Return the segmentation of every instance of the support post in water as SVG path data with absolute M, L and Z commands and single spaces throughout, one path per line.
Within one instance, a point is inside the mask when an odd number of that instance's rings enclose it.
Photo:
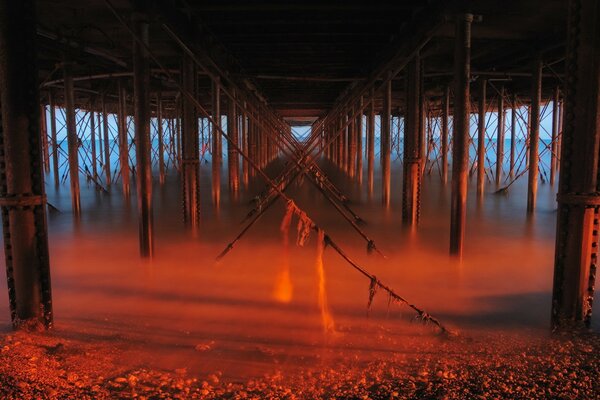
M 367 157 L 368 191 L 369 195 L 372 195 L 374 186 L 374 169 L 375 147 L 375 120 L 374 89 L 371 89 L 370 95 L 371 99 L 368 111 L 367 132 L 367 149 L 368 153 Z
M 518 108 L 517 103 L 516 94 L 513 93 L 512 97 L 511 124 L 511 141 L 510 148 L 509 175 L 511 179 L 514 177 L 515 162 L 516 140 L 517 116 Z
M 239 156 L 235 146 L 237 146 L 239 142 L 239 136 L 237 112 L 237 108 L 235 102 L 235 90 L 231 89 L 231 96 L 227 100 L 228 107 L 227 114 L 227 132 L 229 137 L 230 143 L 228 143 L 228 149 L 227 153 L 228 159 L 228 166 L 229 188 L 230 192 L 234 198 L 236 197 L 239 189 Z
M 106 184 L 107 189 L 111 184 L 111 170 L 110 151 L 111 145 L 110 147 L 109 133 L 108 116 L 106 108 L 106 96 L 104 92 L 101 96 L 102 122 L 103 130 L 104 160 L 104 168 Z
M 54 179 L 55 186 L 57 189 L 60 185 L 59 160 L 59 155 L 57 135 L 56 118 L 56 107 L 54 97 L 54 92 L 51 88 L 49 91 L 49 98 L 50 120 L 51 141 L 52 149 L 52 161 L 53 167 L 52 167 Z
M 391 192 L 391 88 L 391 78 L 386 84 L 383 93 L 383 108 L 381 114 L 381 135 L 380 133 L 381 147 L 382 175 L 382 202 L 387 208 L 390 204 Z
M 538 165 L 540 122 L 540 110 L 542 83 L 542 59 L 538 57 L 534 63 L 533 69 L 532 95 L 530 117 L 530 124 L 529 160 L 528 183 L 527 208 L 527 213 L 533 213 L 536 207 L 536 203 L 538 184 Z
M 419 76 L 421 71 L 420 66 L 420 59 L 417 54 L 410 62 L 408 66 L 405 117 L 404 151 L 403 164 L 403 191 L 402 214 L 402 221 L 405 227 L 412 229 L 416 228 L 419 219 L 421 174 L 421 158 L 419 153 L 420 97 L 420 90 L 421 88 Z
M 199 221 L 199 146 L 198 123 L 197 115 L 195 105 L 187 96 L 183 96 L 182 130 L 181 139 L 182 181 L 184 218 L 184 222 L 193 229 L 197 228 Z M 194 94 L 196 91 L 196 86 L 197 72 L 193 60 L 186 54 L 184 54 L 182 65 L 182 81 L 183 87 L 186 92 Z
M 555 176 L 557 169 L 557 154 L 558 148 L 557 143 L 558 139 L 559 119 L 559 87 L 557 86 L 554 90 L 553 96 L 552 119 L 551 146 L 551 152 L 550 175 L 550 184 L 554 186 L 555 180 Z
M 65 91 L 65 106 L 67 134 L 68 152 L 68 158 L 71 194 L 72 206 L 73 213 L 77 219 L 81 213 L 80 198 L 79 165 L 78 155 L 79 141 L 77 133 L 73 79 L 71 69 L 72 65 L 70 61 L 65 61 L 63 66 Z
M 481 197 L 484 193 L 485 177 L 485 141 L 486 131 L 485 133 L 486 125 L 486 99 L 487 79 L 481 79 L 479 87 L 480 91 L 479 90 L 478 128 L 477 151 L 477 195 Z
M 442 183 L 445 185 L 448 179 L 448 165 L 449 125 L 450 103 L 450 86 L 446 86 L 444 91 L 444 95 L 442 103 L 441 137 L 441 169 Z
M 600 62 L 600 38 L 598 34 L 600 27 L 600 8 L 596 0 L 575 0 L 570 2 L 567 46 L 566 71 L 565 115 L 558 198 L 557 228 L 552 305 L 552 328 L 557 329 L 569 329 L 590 326 L 598 250 L 598 225 L 600 201 L 598 195 L 600 181 L 598 177 L 600 146 Z
M 133 67 L 134 71 L 133 82 L 134 89 L 136 157 L 138 213 L 140 256 L 145 257 L 153 257 L 153 219 L 152 196 L 152 174 L 150 118 L 150 80 L 149 57 L 146 51 L 138 41 L 133 40 Z M 147 45 L 149 40 L 148 36 L 149 24 L 144 14 L 137 12 L 133 17 L 133 28 L 137 36 Z
M 164 146 L 163 115 L 163 111 L 162 94 L 159 88 L 156 97 L 157 102 L 156 111 L 157 130 L 158 146 L 158 154 L 159 176 L 159 182 L 162 186 L 165 181 L 165 173 L 164 150 Z
M 10 0 L 0 0 L 0 90 L 2 109 L 0 116 L 0 201 L 9 303 L 13 327 L 33 328 L 39 325 L 50 328 L 53 322 L 46 214 L 46 202 L 42 164 L 38 80 L 36 41 L 35 1 L 29 0 L 16 1 Z
M 126 89 L 123 80 L 119 80 L 118 85 L 118 113 L 117 117 L 118 121 L 119 159 L 123 193 L 126 202 L 128 202 L 130 197 L 129 155 L 127 119 Z
M 468 171 L 469 121 L 469 100 L 471 29 L 473 14 L 463 14 L 456 17 L 456 25 L 454 71 L 454 82 L 455 86 L 454 97 L 454 127 L 452 152 L 452 182 L 451 205 L 450 250 L 451 255 L 462 257 L 466 217 L 466 210 Z
M 497 144 L 496 167 L 496 172 L 495 176 L 496 180 L 496 187 L 498 188 L 500 185 L 503 172 L 504 152 L 505 130 L 505 113 L 504 90 L 504 86 L 501 86 L 499 95 L 498 100 L 498 107 L 497 114 L 498 112 L 497 123 Z

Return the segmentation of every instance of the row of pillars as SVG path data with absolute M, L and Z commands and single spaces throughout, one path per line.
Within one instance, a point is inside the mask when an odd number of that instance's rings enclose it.
M 41 323 L 48 327 L 52 325 L 52 308 L 46 221 L 41 128 L 35 41 L 36 31 L 34 2 L 1 0 L 0 5 L 0 79 L 2 118 L 0 138 L 0 192 L 10 304 L 14 324 Z M 571 0 L 570 5 L 564 132 L 561 148 L 558 222 L 552 315 L 553 327 L 577 326 L 590 320 L 597 255 L 598 240 L 600 128 L 598 124 L 600 96 L 600 39 L 597 34 L 600 17 L 599 0 Z M 456 20 L 452 161 L 451 252 L 460 256 L 463 248 L 467 197 L 470 96 L 470 30 L 473 16 L 465 13 Z M 151 256 L 153 251 L 151 146 L 150 135 L 150 87 L 148 41 L 148 23 L 143 14 L 136 14 L 133 19 L 135 36 L 133 53 L 136 165 L 141 255 Z M 254 163 L 263 168 L 277 155 L 277 144 L 271 139 L 278 128 L 271 120 L 261 125 L 260 118 L 272 118 L 258 106 L 245 103 L 245 99 L 232 88 L 221 87 L 221 83 L 214 78 L 212 99 L 219 99 L 222 90 L 227 94 L 229 147 L 229 185 L 234 192 L 239 186 L 239 158 L 234 149 L 243 147 Z M 358 142 L 362 143 L 362 114 L 367 109 L 367 169 L 374 168 L 374 89 L 369 100 L 363 95 L 352 107 L 340 110 L 322 126 L 326 155 L 352 174 L 361 174 L 362 158 Z M 414 58 L 408 67 L 403 199 L 403 219 L 414 228 L 417 222 L 424 149 L 422 91 L 418 58 Z M 193 59 L 184 57 L 181 83 L 186 96 L 182 96 L 181 163 L 185 220 L 194 225 L 198 220 L 198 105 L 195 100 L 196 76 Z M 539 143 L 539 110 L 541 90 L 541 73 L 535 72 L 533 82 L 531 134 L 528 208 L 533 208 L 537 178 L 537 154 Z M 390 177 L 391 77 L 386 77 L 383 84 L 382 142 L 383 200 L 389 205 Z M 70 170 L 74 212 L 80 211 L 76 137 L 68 133 Z M 73 132 L 75 102 L 69 65 L 65 65 L 65 101 L 68 131 Z M 222 149 L 220 130 L 220 100 L 213 103 L 213 151 Z M 447 146 L 447 114 L 442 124 L 446 127 L 442 147 Z M 122 175 L 124 192 L 129 190 L 129 182 Z M 348 142 L 354 154 L 349 157 L 345 150 Z M 443 107 L 449 111 L 449 102 L 446 96 Z M 242 166 L 242 177 L 251 172 Z M 239 144 L 238 129 L 244 132 Z
M 51 327 L 53 322 L 46 217 L 46 197 L 44 187 L 44 170 L 49 172 L 51 163 L 56 185 L 60 185 L 60 165 L 55 93 L 50 91 L 48 97 L 50 119 L 46 119 L 46 106 L 40 106 L 40 98 L 37 66 L 35 6 L 33 0 L 15 1 L 1 0 L 0 8 L 0 79 L 2 118 L 0 137 L 0 204 L 2 215 L 11 316 L 15 327 L 31 324 Z M 246 158 L 241 162 L 237 147 L 259 167 L 264 168 L 278 156 L 274 123 L 262 124 L 273 117 L 264 105 L 251 100 L 248 96 L 222 84 L 218 76 L 212 77 L 212 115 L 200 112 L 197 89 L 198 65 L 187 53 L 183 58 L 181 73 L 181 95 L 169 124 L 170 141 L 173 159 L 181 172 L 183 208 L 183 218 L 187 225 L 197 227 L 200 219 L 199 172 L 200 156 L 199 121 L 210 121 L 213 184 L 219 186 L 223 151 L 223 135 L 225 131 L 230 141 L 228 145 L 229 186 L 233 194 L 238 192 L 240 179 L 246 186 L 250 178 L 256 175 Z M 132 16 L 133 46 L 133 92 L 134 138 L 131 144 L 128 135 L 128 114 L 126 81 L 118 80 L 117 135 L 121 182 L 124 196 L 129 199 L 131 189 L 130 172 L 135 170 L 138 209 L 140 255 L 151 258 L 154 251 L 152 188 L 154 179 L 152 165 L 153 142 L 151 124 L 152 113 L 151 100 L 156 102 L 158 149 L 158 178 L 161 183 L 165 180 L 165 132 L 163 128 L 163 99 L 160 89 L 153 94 L 150 70 L 149 22 L 144 13 L 138 12 Z M 68 61 L 63 64 L 65 126 L 67 139 L 67 159 L 73 212 L 77 218 L 81 212 L 79 151 L 83 143 L 78 136 L 75 88 L 72 63 Z M 113 182 L 109 128 L 106 94 L 102 94 L 99 112 L 97 105 L 89 110 L 92 171 L 83 171 L 101 187 L 97 165 L 100 157 L 107 190 Z M 226 102 L 227 129 L 221 132 L 222 103 Z M 136 165 L 130 167 L 130 145 L 135 145 Z M 217 189 L 214 194 L 217 207 L 219 194 Z M 101 139 L 97 148 L 96 136 Z
M 560 99 L 560 89 L 556 88 L 553 94 L 550 182 L 554 183 L 557 170 L 561 171 L 558 199 L 559 206 L 552 318 L 553 327 L 589 325 L 598 252 L 598 214 L 600 210 L 598 168 L 600 149 L 600 127 L 598 123 L 600 98 L 600 37 L 596 34 L 600 19 L 600 6 L 598 0 L 572 0 L 570 5 L 568 58 L 564 101 Z M 446 87 L 441 102 L 441 176 L 445 183 L 448 175 L 449 115 L 453 119 L 450 238 L 450 254 L 462 257 L 465 238 L 466 207 L 469 170 L 471 75 L 470 71 L 471 27 L 474 15 L 464 14 L 456 19 L 455 53 L 452 113 L 450 109 L 450 87 Z M 421 182 L 424 166 L 424 114 L 420 60 L 417 54 L 407 66 L 403 171 L 402 214 L 404 225 L 413 230 L 418 225 Z M 348 116 L 356 114 L 350 105 L 335 113 L 323 130 L 322 140 L 326 147 L 324 155 L 352 177 L 356 174 L 362 180 L 362 173 L 356 160 L 362 160 L 362 153 L 357 154 L 356 140 L 362 143 L 362 130 L 356 131 L 356 124 L 348 123 Z M 535 209 L 539 176 L 540 122 L 542 99 L 542 58 L 538 56 L 532 66 L 532 84 L 527 137 L 526 157 L 528 173 L 527 212 L 532 213 Z M 391 79 L 385 79 L 381 93 L 381 148 L 382 199 L 385 206 L 390 203 L 391 107 Z M 484 194 L 487 81 L 481 78 L 479 85 L 477 168 L 477 194 Z M 358 122 L 366 114 L 366 128 L 368 188 L 372 191 L 374 156 L 375 96 L 372 90 L 369 108 L 360 107 Z M 500 88 L 497 104 L 498 124 L 495 180 L 498 188 L 503 172 L 506 103 L 504 89 Z M 511 125 L 510 175 L 514 175 L 515 157 L 517 102 L 513 95 Z M 349 104 L 363 104 L 362 96 Z

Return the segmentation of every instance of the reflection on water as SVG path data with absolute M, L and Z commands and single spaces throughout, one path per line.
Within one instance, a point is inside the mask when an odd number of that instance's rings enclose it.
M 116 184 L 111 194 L 99 193 L 82 181 L 82 218 L 76 225 L 71 215 L 68 185 L 48 185 L 48 200 L 63 212 L 49 214 L 50 245 L 55 317 L 57 334 L 93 340 L 110 340 L 139 351 L 139 359 L 167 368 L 184 361 L 192 371 L 218 367 L 235 377 L 247 373 L 264 352 L 279 351 L 286 356 L 277 361 L 290 364 L 309 361 L 320 346 L 340 344 L 367 350 L 392 351 L 393 345 L 372 339 L 374 330 L 393 338 L 408 330 L 411 335 L 433 335 L 433 328 L 405 324 L 414 314 L 390 303 L 384 294 L 376 294 L 368 317 L 369 282 L 344 263 L 331 249 L 325 249 L 323 260 L 328 308 L 335 323 L 335 338 L 324 337 L 319 306 L 319 280 L 315 268 L 316 236 L 302 249 L 294 245 L 295 225 L 291 225 L 289 254 L 284 255 L 280 227 L 286 210 L 282 202 L 276 203 L 219 264 L 214 259 L 243 226 L 239 224 L 251 206 L 247 202 L 265 186 L 257 177 L 235 203 L 229 199 L 227 190 L 222 190 L 220 213 L 214 211 L 210 165 L 201 166 L 201 230 L 194 238 L 182 225 L 180 186 L 176 176 L 170 175 L 163 186 L 155 182 L 154 191 L 156 257 L 150 261 L 138 258 L 136 201 L 135 194 L 127 205 Z M 399 160 L 392 163 L 391 208 L 384 209 L 381 204 L 381 172 L 377 169 L 374 176 L 374 195 L 368 196 L 368 178 L 360 185 L 347 179 L 330 164 L 322 162 L 334 182 L 352 199 L 351 208 L 366 221 L 364 228 L 388 258 L 367 255 L 365 243 L 310 184 L 292 185 L 290 195 L 357 261 L 385 283 L 453 328 L 475 335 L 478 331 L 498 330 L 547 332 L 549 325 L 556 211 L 554 187 L 541 183 L 535 217 L 526 220 L 526 179 L 519 180 L 506 194 L 496 195 L 490 183 L 485 198 L 480 202 L 474 194 L 475 178 L 471 179 L 464 260 L 460 263 L 448 257 L 450 188 L 441 184 L 436 170 L 424 177 L 420 225 L 416 235 L 401 229 L 401 173 Z M 289 262 L 289 300 L 277 302 L 272 293 L 282 273 L 282 256 Z M 4 274 L 0 280 L 0 328 L 7 330 L 10 324 Z M 218 353 L 200 355 L 192 349 L 201 343 L 214 343 Z M 269 169 L 272 176 L 282 167 L 278 161 Z M 592 324 L 599 327 L 597 314 Z

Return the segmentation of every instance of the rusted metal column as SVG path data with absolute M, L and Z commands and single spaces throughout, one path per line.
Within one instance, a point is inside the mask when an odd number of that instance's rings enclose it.
M 233 147 L 238 145 L 239 141 L 238 121 L 237 114 L 237 108 L 234 99 L 236 95 L 235 90 L 231 89 L 231 97 L 227 99 L 228 106 L 227 121 L 227 132 L 229 137 L 228 148 L 228 166 L 229 188 L 231 193 L 237 193 L 239 189 L 239 156 L 237 150 Z M 266 159 L 270 161 L 271 153 L 270 145 L 267 149 Z
M 96 136 L 95 112 L 90 110 L 90 134 L 91 145 L 92 171 L 92 175 L 96 181 L 98 177 L 97 170 L 97 165 Z
M 103 144 L 101 128 L 102 123 L 101 120 L 101 112 L 97 112 L 99 113 L 96 113 L 96 124 L 98 131 L 97 130 L 98 136 L 97 134 L 98 146 L 98 161 L 100 165 L 103 165 Z M 101 175 L 102 171 L 100 171 Z
M 101 97 L 102 118 L 103 124 L 104 150 L 104 169 L 107 188 L 111 186 L 111 172 L 110 149 L 109 131 L 108 122 L 108 115 L 106 109 L 106 97 L 104 92 Z
M 165 173 L 164 150 L 164 144 L 163 117 L 163 113 L 162 94 L 160 90 L 157 93 L 157 106 L 156 111 L 157 125 L 158 147 L 158 153 L 159 175 L 159 182 L 162 186 L 165 181 Z
M 78 217 L 81 211 L 80 202 L 79 164 L 78 158 L 79 139 L 77 133 L 74 97 L 74 90 L 73 81 L 71 73 L 71 66 L 69 62 L 65 62 L 63 68 L 64 74 L 65 96 L 65 107 L 67 135 L 69 166 L 70 182 L 72 205 L 72 209 L 75 216 Z
M 466 209 L 468 170 L 469 120 L 469 99 L 471 28 L 473 14 L 458 15 L 456 21 L 454 76 L 455 85 L 454 96 L 454 127 L 452 153 L 452 182 L 451 205 L 450 250 L 450 254 L 462 257 L 466 217 Z
M 529 159 L 528 184 L 527 212 L 531 213 L 535 210 L 537 194 L 538 178 L 538 152 L 539 142 L 540 120 L 540 108 L 542 84 L 542 60 L 537 58 L 534 65 L 533 78 L 531 114 L 530 134 Z
M 57 138 L 56 115 L 56 108 L 54 98 L 54 93 L 51 89 L 49 92 L 50 124 L 51 138 L 52 149 L 53 157 L 52 155 L 53 167 L 53 171 L 55 187 L 59 187 L 60 183 L 59 160 L 58 142 Z
M 559 181 L 558 207 L 552 311 L 552 327 L 557 330 L 590 326 L 598 255 L 598 224 L 600 203 L 598 194 L 600 187 L 599 173 L 600 135 L 600 53 L 600 5 L 598 0 L 572 0 L 569 4 L 569 16 L 566 67 L 565 118 L 563 132 L 561 165 Z
M 220 98 L 220 83 L 219 78 L 217 78 L 211 82 L 212 92 L 212 114 L 214 123 L 212 126 L 212 177 L 212 186 L 213 204 L 217 209 L 220 205 L 220 187 L 221 173 L 222 151 L 222 139 L 219 129 L 221 125 Z
M 249 142 L 248 138 L 249 134 L 249 119 L 246 111 L 247 109 L 247 102 L 243 102 L 244 110 L 241 116 L 241 131 L 242 149 L 245 154 L 248 154 L 249 146 Z M 242 178 L 244 186 L 247 187 L 249 182 L 249 165 L 247 160 L 243 157 L 242 164 Z
M 552 118 L 551 146 L 551 152 L 550 175 L 550 184 L 554 186 L 555 179 L 555 175 L 557 168 L 557 142 L 559 123 L 559 89 L 557 86 L 554 91 L 553 97 Z
M 356 153 L 357 149 L 356 136 L 356 120 L 353 116 L 354 112 L 354 108 L 351 108 L 348 114 L 349 123 L 348 128 L 348 153 L 347 172 L 350 177 L 353 178 L 355 177 L 356 169 Z
M 417 226 L 419 218 L 420 204 L 421 167 L 420 140 L 419 132 L 420 126 L 420 91 L 421 87 L 420 80 L 420 59 L 418 55 L 408 63 L 406 86 L 405 130 L 404 139 L 403 182 L 402 222 L 405 227 L 413 229 Z
M 44 167 L 46 174 L 50 172 L 50 156 L 49 151 L 48 136 L 47 132 L 48 128 L 47 124 L 46 109 L 45 105 L 40 105 L 40 120 L 42 140 L 42 144 L 43 150 L 42 154 Z
M 40 324 L 50 329 L 53 321 L 46 216 L 46 200 L 44 189 L 39 118 L 39 102 L 36 42 L 35 0 L 2 0 L 0 4 L 0 90 L 2 109 L 0 116 L 0 199 L 9 303 L 13 327 L 34 327 Z
M 347 119 L 348 121 L 348 150 L 347 171 L 350 177 L 354 179 L 356 172 L 356 152 L 357 148 L 356 137 L 356 120 L 353 116 L 354 112 L 354 107 L 351 107 L 348 113 Z
M 515 159 L 516 143 L 516 139 L 517 117 L 516 119 L 517 113 L 517 99 L 514 93 L 512 97 L 511 126 L 511 135 L 510 156 L 509 176 L 514 178 Z
M 130 194 L 129 157 L 129 149 L 127 123 L 127 114 L 126 91 L 123 80 L 119 80 L 118 85 L 118 95 L 119 99 L 118 106 L 118 113 L 117 117 L 118 121 L 119 158 L 121 178 L 122 182 L 123 194 L 126 200 L 129 200 Z
M 152 196 L 152 165 L 151 152 L 152 148 L 150 124 L 151 115 L 150 106 L 150 79 L 149 56 L 142 43 L 137 40 L 133 40 L 133 85 L 134 89 L 136 157 L 137 166 L 136 171 L 137 183 L 136 181 L 138 206 L 139 239 L 140 253 L 141 257 L 153 257 L 153 219 Z M 146 16 L 140 12 L 133 15 L 133 27 L 136 35 L 146 46 L 149 42 L 148 34 L 149 24 Z
M 357 149 L 356 152 L 356 171 L 359 185 L 362 184 L 363 176 L 363 114 L 364 113 L 360 112 L 356 119 L 356 126 L 355 124 L 356 132 Z M 363 109 L 363 96 L 360 99 L 360 109 Z
M 486 123 L 486 97 L 487 81 L 486 79 L 482 79 L 479 86 L 478 121 L 477 157 L 477 192 L 478 196 L 482 196 L 484 192 L 485 178 L 485 139 L 486 131 L 485 133 Z
M 450 94 L 450 87 L 446 86 L 442 103 L 441 131 L 441 172 L 443 185 L 447 183 L 448 175 L 448 148 L 449 142 L 448 138 L 449 134 Z
M 373 193 L 374 181 L 374 169 L 375 147 L 375 106 L 374 91 L 372 88 L 371 93 L 371 101 L 368 112 L 367 131 L 367 148 L 368 152 L 367 159 L 368 189 L 368 193 L 371 194 Z
M 197 115 L 195 106 L 192 100 L 185 94 L 182 103 L 183 108 L 182 117 L 181 150 L 182 164 L 182 179 L 184 222 L 193 229 L 197 228 L 199 221 L 199 208 L 200 204 L 199 187 L 199 146 L 198 123 Z M 184 90 L 195 97 L 197 72 L 193 61 L 186 53 L 183 58 L 182 69 L 182 82 Z
M 505 117 L 504 88 L 503 85 L 500 89 L 500 92 L 498 100 L 498 108 L 497 137 L 497 145 L 496 168 L 496 172 L 495 176 L 496 180 L 496 187 L 499 187 L 501 180 L 503 172 L 504 152 L 505 130 Z
M 383 93 L 383 107 L 381 115 L 381 149 L 382 171 L 382 201 L 385 206 L 389 206 L 391 198 L 391 95 L 392 89 L 391 84 L 391 80 L 388 80 Z

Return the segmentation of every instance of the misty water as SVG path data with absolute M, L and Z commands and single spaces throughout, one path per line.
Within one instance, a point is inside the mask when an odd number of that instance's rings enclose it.
M 92 182 L 81 175 L 82 218 L 72 218 L 68 177 L 61 171 L 61 184 L 55 188 L 52 171 L 46 177 L 47 200 L 59 210 L 48 214 L 51 271 L 56 335 L 116 348 L 130 364 L 143 363 L 163 368 L 185 367 L 200 372 L 218 370 L 235 379 L 277 366 L 295 366 L 322 361 L 323 348 L 351 350 L 372 354 L 394 351 L 409 338 L 429 339 L 437 334 L 435 327 L 413 323 L 414 311 L 390 301 L 385 292 L 376 293 L 371 310 L 367 310 L 370 282 L 352 268 L 330 248 L 325 250 L 324 263 L 326 295 L 336 331 L 324 333 L 318 303 L 315 234 L 304 247 L 295 246 L 295 218 L 291 225 L 289 254 L 285 254 L 280 226 L 286 207 L 280 199 L 221 262 L 214 259 L 244 226 L 240 223 L 252 206 L 250 200 L 266 187 L 260 177 L 252 178 L 236 200 L 228 195 L 226 160 L 221 172 L 221 204 L 216 208 L 212 194 L 210 155 L 205 153 L 207 162 L 201 163 L 201 223 L 197 232 L 191 232 L 182 222 L 181 186 L 177 172 L 171 163 L 164 185 L 154 180 L 155 258 L 146 261 L 138 256 L 137 207 L 134 178 L 130 201 L 124 201 L 119 180 L 112 183 L 107 194 L 96 189 Z M 464 257 L 461 262 L 449 256 L 450 185 L 441 182 L 437 161 L 427 168 L 423 178 L 419 229 L 414 234 L 403 228 L 401 220 L 401 158 L 398 145 L 392 156 L 392 194 L 390 207 L 382 206 L 380 161 L 375 159 L 374 190 L 369 194 L 366 159 L 360 184 L 323 158 L 318 162 L 351 201 L 350 207 L 367 222 L 362 227 L 387 257 L 367 254 L 365 241 L 343 220 L 321 194 L 307 182 L 300 181 L 290 187 L 289 196 L 357 262 L 405 298 L 430 313 L 452 329 L 466 335 L 505 334 L 549 335 L 556 213 L 556 187 L 547 182 L 549 155 L 547 138 L 541 142 L 542 165 L 536 213 L 531 217 L 526 216 L 527 173 L 499 195 L 495 183 L 488 178 L 484 197 L 477 197 L 474 174 L 470 180 Z M 289 263 L 291 286 L 284 301 L 276 295 L 278 277 L 285 262 Z M 10 331 L 8 295 L 0 296 L 0 330 Z M 517 174 L 524 169 L 524 141 L 517 142 Z M 284 159 L 274 161 L 266 170 L 272 178 L 283 168 Z M 493 159 L 495 141 L 488 141 L 488 157 Z M 6 277 L 1 274 L 0 292 L 6 293 Z M 501 187 L 510 181 L 506 164 Z M 597 331 L 600 322 L 596 312 L 592 326 Z M 505 145 L 507 160 L 510 140 Z M 493 166 L 487 171 L 493 180 Z M 432 148 L 431 159 L 438 155 Z

